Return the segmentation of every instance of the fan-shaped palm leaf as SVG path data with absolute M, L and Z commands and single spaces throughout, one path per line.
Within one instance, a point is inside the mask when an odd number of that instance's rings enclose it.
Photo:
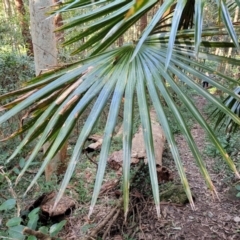
M 183 0 L 175 1 L 167 0 L 159 9 L 146 28 L 137 44 L 130 44 L 111 50 L 105 50 L 144 14 L 159 1 L 145 1 L 141 4 L 137 1 L 111 1 L 103 0 L 94 2 L 87 1 L 72 1 L 63 4 L 62 8 L 58 12 L 80 9 L 86 9 L 87 13 L 79 15 L 67 21 L 61 29 L 66 29 L 82 25 L 82 30 L 66 42 L 65 46 L 87 37 L 86 42 L 73 52 L 77 53 L 87 49 L 91 51 L 91 57 L 53 72 L 47 73 L 30 81 L 27 86 L 15 92 L 0 96 L 1 100 L 24 94 L 29 94 L 3 106 L 0 110 L 9 110 L 0 117 L 1 124 L 25 109 L 32 107 L 28 114 L 29 119 L 13 136 L 26 132 L 25 138 L 10 157 L 7 162 L 11 161 L 30 141 L 39 137 L 27 163 L 17 179 L 18 182 L 43 145 L 48 141 L 51 145 L 37 174 L 26 191 L 34 185 L 46 166 L 68 138 L 78 119 L 82 117 L 85 110 L 90 104 L 94 104 L 80 133 L 72 155 L 55 203 L 56 206 L 68 184 L 76 166 L 81 156 L 85 141 L 91 132 L 105 106 L 109 101 L 110 107 L 104 133 L 104 139 L 99 159 L 99 163 L 90 210 L 91 214 L 99 193 L 106 166 L 106 162 L 120 106 L 124 96 L 123 143 L 124 152 L 123 167 L 123 182 L 124 204 L 125 214 L 128 210 L 129 196 L 129 181 L 134 99 L 136 95 L 142 125 L 152 187 L 158 216 L 160 215 L 159 206 L 160 201 L 156 174 L 154 150 L 147 98 L 149 96 L 164 131 L 190 204 L 194 207 L 190 189 L 170 126 L 167 120 L 161 99 L 165 100 L 186 139 L 204 178 L 210 190 L 216 191 L 207 171 L 203 160 L 181 113 L 172 98 L 169 90 L 170 86 L 195 119 L 205 130 L 214 144 L 235 174 L 239 175 L 233 162 L 215 136 L 212 130 L 194 105 L 192 101 L 183 91 L 179 80 L 207 99 L 236 123 L 240 125 L 240 119 L 234 112 L 198 84 L 188 75 L 207 81 L 217 88 L 229 94 L 229 96 L 239 101 L 240 97 L 225 86 L 199 71 L 196 67 L 200 67 L 205 70 L 226 80 L 237 83 L 234 79 L 201 64 L 195 58 L 196 54 L 195 50 L 199 52 L 197 58 L 240 65 L 240 61 L 202 52 L 200 47 L 233 46 L 238 46 L 236 35 L 239 29 L 234 30 L 229 18 L 227 7 L 222 1 L 218 1 L 226 29 L 221 26 L 207 29 L 202 28 L 203 8 L 204 1 L 196 1 L 195 10 L 195 29 L 182 29 L 179 24 L 183 24 L 181 16 L 189 2 Z M 201 42 L 201 36 L 211 36 L 229 34 L 234 43 Z M 168 16 L 173 19 L 172 28 L 169 32 L 162 32 L 158 24 L 163 18 L 168 9 L 172 9 Z

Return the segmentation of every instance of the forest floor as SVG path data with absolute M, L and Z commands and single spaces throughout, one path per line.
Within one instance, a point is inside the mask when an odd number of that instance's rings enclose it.
M 208 190 L 191 153 L 184 138 L 179 134 L 176 139 L 183 162 L 188 180 L 194 196 L 195 196 L 195 201 L 196 211 L 192 210 L 189 204 L 181 208 L 169 205 L 167 206 L 162 206 L 162 212 L 165 212 L 162 221 L 168 221 L 169 225 L 161 229 L 162 238 L 156 235 L 151 239 L 202 239 L 225 239 L 229 240 L 234 239 L 240 239 L 240 199 L 236 197 L 236 194 L 233 189 L 225 184 L 223 180 L 223 174 L 219 173 L 217 174 L 213 171 L 216 160 L 205 155 L 204 158 L 212 180 L 218 193 L 219 200 L 214 198 Z M 191 131 L 196 143 L 199 148 L 200 152 L 204 152 L 207 144 L 206 137 L 203 129 L 197 124 L 193 126 Z M 201 97 L 196 97 L 195 101 L 199 110 L 204 113 L 204 107 L 206 104 L 206 100 Z
M 87 212 L 83 209 L 87 206 L 79 205 L 77 213 L 70 217 L 61 238 L 66 239 L 90 239 L 137 240 L 153 240 L 157 239 L 168 240 L 174 239 L 179 240 L 227 239 L 225 240 L 240 239 L 240 199 L 236 197 L 237 192 L 233 185 L 237 183 L 233 177 L 230 184 L 225 182 L 224 177 L 224 171 L 215 172 L 216 161 L 223 161 L 220 159 L 212 158 L 205 154 L 203 156 L 208 170 L 218 193 L 219 199 L 213 197 L 210 191 L 208 190 L 185 140 L 182 135 L 176 135 L 176 139 L 185 170 L 194 198 L 196 210 L 194 212 L 188 203 L 184 204 L 161 200 L 161 218 L 157 219 L 155 207 L 151 194 L 151 187 L 144 174 L 145 170 L 141 171 L 141 175 L 137 176 L 138 181 L 131 189 L 131 203 L 127 222 L 125 222 L 121 208 L 114 208 L 121 197 L 121 193 L 118 180 L 112 181 L 105 189 L 100 196 L 100 200 L 97 205 L 91 223 L 87 219 Z M 204 131 L 198 124 L 194 124 L 191 130 L 193 136 L 200 151 L 203 153 L 208 144 Z M 163 155 L 163 164 L 167 166 L 172 172 L 174 184 L 180 185 L 180 181 L 177 173 L 170 153 L 166 150 Z M 199 96 L 195 96 L 195 101 L 199 110 L 204 114 L 204 107 L 206 104 L 206 100 Z

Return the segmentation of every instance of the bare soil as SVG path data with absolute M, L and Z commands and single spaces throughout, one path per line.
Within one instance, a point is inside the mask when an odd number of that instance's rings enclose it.
M 204 155 L 204 159 L 214 184 L 218 193 L 219 199 L 214 198 L 207 188 L 184 138 L 181 134 L 176 137 L 183 163 L 191 189 L 194 196 L 196 211 L 192 210 L 189 204 L 181 204 L 167 201 L 161 202 L 161 218 L 157 219 L 155 207 L 151 195 L 146 193 L 150 188 L 149 184 L 144 181 L 145 177 L 138 176 L 139 183 L 134 186 L 131 190 L 131 200 L 130 209 L 127 221 L 125 223 L 122 211 L 115 210 L 116 219 L 113 217 L 101 227 L 96 238 L 88 238 L 91 234 L 107 217 L 110 213 L 121 196 L 121 192 L 116 181 L 109 185 L 107 190 L 102 193 L 100 197 L 100 201 L 97 206 L 92 220 L 88 221 L 86 216 L 87 212 L 79 211 L 85 207 L 79 205 L 78 209 L 79 215 L 70 217 L 65 228 L 63 239 L 107 239 L 120 240 L 124 239 L 129 240 L 153 240 L 157 239 L 168 240 L 192 240 L 225 239 L 227 240 L 240 239 L 240 199 L 235 196 L 237 195 L 229 190 L 233 187 L 224 183 L 222 174 L 216 174 L 213 169 L 217 160 Z M 191 132 L 201 153 L 203 152 L 207 145 L 206 137 L 203 129 L 196 123 L 192 128 Z M 198 109 L 202 112 L 206 103 L 205 99 L 199 97 L 195 97 Z M 179 183 L 178 175 L 175 169 L 173 161 L 170 161 L 172 165 L 166 166 L 173 170 L 174 182 Z M 166 153 L 162 160 L 169 162 L 171 156 Z M 115 201 L 113 205 L 109 203 Z

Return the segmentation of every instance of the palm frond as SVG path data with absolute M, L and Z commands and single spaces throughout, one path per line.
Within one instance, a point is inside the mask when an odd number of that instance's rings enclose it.
M 146 101 L 146 95 L 151 96 L 153 104 L 164 130 L 173 155 L 187 195 L 193 207 L 194 207 L 189 186 L 185 175 L 173 136 L 158 95 L 162 95 L 170 108 L 189 144 L 209 188 L 215 191 L 202 159 L 184 120 L 169 93 L 162 79 L 165 79 L 177 94 L 179 98 L 188 108 L 196 120 L 208 133 L 212 140 L 234 172 L 238 175 L 235 165 L 221 146 L 211 129 L 188 97 L 183 92 L 173 78 L 172 73 L 187 85 L 206 98 L 233 119 L 239 125 L 240 120 L 229 108 L 224 106 L 213 96 L 188 77 L 181 69 L 189 72 L 196 77 L 205 79 L 218 88 L 235 97 L 235 94 L 219 83 L 190 67 L 189 56 L 194 55 L 194 51 L 184 51 L 176 47 L 173 52 L 168 71 L 164 70 L 166 58 L 167 44 L 159 46 L 155 38 L 155 44 L 151 41 L 142 45 L 135 58 L 130 62 L 135 50 L 133 45 L 124 46 L 97 56 L 56 79 L 50 84 L 35 92 L 0 117 L 1 123 L 28 107 L 31 103 L 40 101 L 46 98 L 46 95 L 61 88 L 64 90 L 62 95 L 45 107 L 45 111 L 37 118 L 35 124 L 29 126 L 27 135 L 20 145 L 8 160 L 9 161 L 15 157 L 25 145 L 29 143 L 29 139 L 39 136 L 39 140 L 24 168 L 17 179 L 18 182 L 44 143 L 50 140 L 51 146 L 47 153 L 40 169 L 28 188 L 27 192 L 34 185 L 48 163 L 68 138 L 77 121 L 90 103 L 95 102 L 91 112 L 82 129 L 75 147 L 55 204 L 57 204 L 68 184 L 81 155 L 84 143 L 91 132 L 93 127 L 107 102 L 111 101 L 111 105 L 104 135 L 104 140 L 99 161 L 99 166 L 90 211 L 90 215 L 96 202 L 105 171 L 106 163 L 112 136 L 122 98 L 127 97 L 124 106 L 124 134 L 123 144 L 126 151 L 124 159 L 124 197 L 125 211 L 127 211 L 129 184 L 129 166 L 132 134 L 131 130 L 133 105 L 133 93 L 137 93 L 142 126 L 145 130 L 145 145 L 149 163 L 149 168 L 154 196 L 158 214 L 159 214 L 159 199 L 155 165 L 151 126 L 149 122 L 149 112 Z M 210 56 L 206 54 L 199 53 L 199 57 Z M 199 62 L 191 60 L 196 66 Z M 66 89 L 67 84 L 72 87 Z M 148 92 L 144 92 L 147 85 Z M 239 65 L 239 61 L 233 62 Z
M 192 208 L 194 208 L 191 192 L 178 151 L 177 146 L 162 103 L 163 98 L 186 139 L 209 189 L 215 193 L 214 186 L 206 169 L 204 162 L 182 115 L 170 94 L 169 87 L 173 90 L 194 118 L 206 132 L 211 140 L 235 174 L 239 177 L 236 167 L 222 146 L 209 125 L 204 119 L 192 101 L 182 90 L 183 84 L 205 98 L 227 116 L 236 124 L 240 125 L 239 110 L 238 104 L 240 100 L 239 92 L 233 92 L 225 85 L 201 72 L 200 68 L 229 82 L 239 85 L 237 81 L 207 66 L 200 64 L 196 58 L 239 65 L 240 60 L 219 56 L 201 51 L 202 47 L 233 46 L 238 47 L 238 40 L 239 26 L 233 27 L 230 18 L 228 7 L 224 1 L 217 0 L 219 8 L 225 27 L 217 26 L 206 29 L 202 27 L 204 1 L 195 1 L 195 27 L 190 29 L 183 29 L 192 24 L 193 13 L 188 10 L 193 8 L 192 2 L 185 0 L 174 1 L 168 0 L 164 2 L 146 28 L 137 44 L 131 43 L 112 50 L 106 50 L 109 46 L 132 26 L 159 1 L 155 0 L 149 1 L 109 1 L 105 0 L 95 1 L 86 0 L 82 1 L 73 0 L 64 4 L 54 13 L 61 13 L 74 10 L 86 10 L 85 14 L 77 14 L 71 19 L 67 20 L 60 30 L 70 29 L 80 25 L 81 29 L 74 37 L 67 40 L 63 45 L 68 45 L 86 38 L 86 42 L 74 50 L 75 54 L 88 49 L 91 55 L 83 60 L 41 75 L 31 80 L 20 90 L 0 96 L 0 100 L 11 100 L 0 109 L 5 112 L 0 117 L 0 125 L 23 111 L 31 109 L 24 120 L 23 124 L 13 136 L 25 132 L 26 136 L 7 161 L 11 161 L 25 147 L 34 139 L 39 138 L 26 164 L 17 178 L 16 183 L 20 180 L 26 170 L 37 155 L 44 143 L 49 142 L 50 146 L 44 157 L 41 167 L 26 191 L 31 189 L 53 157 L 68 139 L 78 120 L 83 117 L 86 110 L 93 105 L 80 133 L 63 180 L 54 207 L 59 202 L 81 157 L 85 141 L 90 134 L 107 103 L 111 103 L 104 133 L 104 139 L 99 159 L 99 165 L 89 214 L 90 216 L 96 203 L 106 167 L 106 162 L 120 106 L 123 105 L 124 111 L 123 123 L 124 127 L 123 146 L 124 150 L 123 169 L 123 188 L 125 217 L 128 211 L 129 195 L 129 183 L 133 114 L 133 100 L 136 94 L 141 123 L 144 130 L 144 141 L 147 155 L 152 188 L 158 216 L 160 215 L 160 203 L 151 126 L 147 98 L 151 99 L 153 107 L 157 113 L 158 119 L 164 131 L 183 185 Z M 201 87 L 195 78 L 207 81 L 229 95 L 225 105 L 217 98 Z M 201 37 L 225 35 L 232 37 L 233 43 L 221 43 L 202 41 Z M 171 30 L 163 32 L 162 24 L 168 27 L 166 19 L 172 19 Z M 125 100 L 122 105 L 123 96 Z
M 70 29 L 76 26 L 81 27 L 81 31 L 66 41 L 63 46 L 69 45 L 79 41 L 85 39 L 84 43 L 78 48 L 74 50 L 73 54 L 76 54 L 88 49 L 92 55 L 102 52 L 110 46 L 132 26 L 146 13 L 152 9 L 158 2 L 157 0 L 145 1 L 115 1 L 103 0 L 98 2 L 86 1 L 74 1 L 64 4 L 59 8 L 52 12 L 56 14 L 74 10 L 78 10 L 72 18 L 65 20 L 64 25 L 59 28 L 58 31 Z M 170 35 L 168 48 L 169 52 L 166 64 L 171 56 L 171 50 L 177 36 L 178 30 L 192 28 L 193 24 L 193 19 L 195 19 L 195 32 L 194 36 L 196 45 L 196 54 L 201 41 L 201 36 L 203 21 L 203 8 L 206 1 L 200 0 L 195 1 L 189 0 L 180 0 L 176 3 L 172 0 L 168 0 L 163 2 L 159 9 L 147 26 L 144 31 L 133 56 L 134 57 L 147 37 L 151 34 L 155 34 L 164 31 L 169 31 Z M 233 5 L 235 8 L 238 1 L 236 0 L 225 4 L 224 1 L 216 0 L 222 20 L 226 28 L 236 47 L 238 47 L 237 35 L 232 24 L 228 8 Z M 84 9 L 84 14 L 79 14 L 77 13 Z M 169 26 L 169 21 L 171 18 L 171 23 Z
M 211 118 L 216 119 L 215 126 L 215 128 L 218 128 L 225 127 L 225 131 L 228 133 L 235 132 L 239 127 L 239 125 L 231 118 L 226 114 L 222 112 L 217 109 L 215 109 L 210 117 Z M 224 99 L 223 104 L 227 107 L 240 118 L 240 101 L 233 96 L 231 96 L 230 95 Z M 238 85 L 233 91 L 236 95 L 236 96 L 240 96 L 240 88 Z

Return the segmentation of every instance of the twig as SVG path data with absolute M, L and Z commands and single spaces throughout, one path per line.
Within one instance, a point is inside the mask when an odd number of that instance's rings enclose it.
M 105 239 L 111 228 L 113 224 L 116 220 L 118 217 L 120 213 L 120 209 L 118 209 L 111 221 L 108 225 L 108 227 L 105 232 L 102 238 L 104 240 L 105 240 Z
M 26 170 L 26 173 L 33 174 L 37 174 L 38 171 L 37 170 L 33 170 L 29 169 L 30 170 Z
M 38 231 L 33 230 L 29 228 L 25 227 L 23 230 L 23 234 L 26 235 L 31 235 L 35 236 L 38 240 L 56 240 L 60 238 L 50 237 L 50 236 Z
M 139 229 L 138 228 L 137 226 L 136 228 L 131 235 L 131 239 L 134 239 L 135 234 L 137 233 Z M 144 236 L 145 240 L 146 240 L 145 235 Z
M 98 165 L 88 154 L 86 150 L 85 153 L 85 154 L 89 161 L 96 165 L 98 169 Z M 84 146 L 85 146 L 85 145 L 87 141 L 87 138 L 84 143 Z M 84 147 L 84 148 L 85 148 L 85 147 Z
M 85 154 L 89 161 L 96 165 L 98 169 L 98 165 L 87 153 L 87 151 L 85 151 Z
M 175 203 L 169 202 L 165 202 L 161 201 L 160 204 L 161 205 L 168 205 L 180 207 L 184 207 L 184 205 L 182 204 Z
M 121 198 L 115 208 L 111 210 L 111 211 L 105 219 L 100 223 L 99 224 L 92 232 L 91 234 L 84 238 L 84 240 L 87 240 L 96 239 L 98 232 L 103 229 L 106 224 L 114 217 L 116 213 L 115 213 L 120 206 L 122 205 L 123 199 Z
M 1 236 L 0 234 L 0 239 L 3 239 L 7 240 L 5 239 L 16 240 L 11 237 Z
M 6 200 L 8 199 L 6 196 L 1 193 L 0 192 L 0 197 L 1 197 Z
M 9 192 L 10 192 L 14 199 L 16 199 L 17 211 L 17 216 L 20 216 L 20 213 L 21 209 L 18 203 L 17 199 L 17 195 L 13 189 L 12 185 L 13 187 L 13 185 L 11 181 L 8 177 L 4 170 L 3 171 L 3 167 L 0 167 L 1 175 L 4 176 L 8 183 L 9 188 Z
M 141 214 L 139 212 L 138 205 L 136 205 L 137 212 L 139 221 L 139 228 L 142 233 L 145 240 L 146 240 L 146 238 L 141 226 L 142 225 L 141 218 Z M 134 236 L 135 235 L 130 236 L 133 238 Z

